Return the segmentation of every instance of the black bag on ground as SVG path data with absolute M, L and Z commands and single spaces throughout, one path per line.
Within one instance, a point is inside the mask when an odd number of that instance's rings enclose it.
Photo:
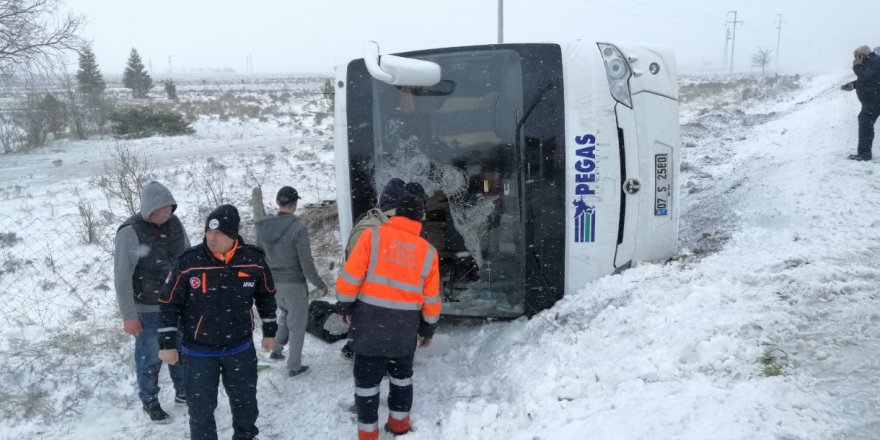
M 308 311 L 308 319 L 306 331 L 324 341 L 331 343 L 347 338 L 348 334 L 348 327 L 341 323 L 339 316 L 334 305 L 322 300 L 314 300 L 309 304 Z

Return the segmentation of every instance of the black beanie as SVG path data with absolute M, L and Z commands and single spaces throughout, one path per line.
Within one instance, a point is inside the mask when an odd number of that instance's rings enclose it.
M 220 206 L 210 213 L 206 220 L 205 229 L 206 231 L 210 229 L 219 231 L 225 235 L 233 239 L 237 239 L 239 231 L 240 217 L 237 208 L 228 204 Z
M 406 192 L 405 187 L 405 182 L 398 178 L 392 178 L 385 186 L 379 197 L 378 202 L 380 210 L 384 211 L 388 211 L 396 208 L 398 202 L 401 196 Z
M 419 198 L 423 201 L 427 201 L 428 197 L 422 185 L 416 182 L 410 182 L 405 184 L 405 189 L 408 193 L 413 195 Z
M 421 222 L 425 212 L 425 202 L 418 197 L 408 193 L 402 195 L 398 201 L 395 213 L 398 216 L 402 216 L 412 220 Z

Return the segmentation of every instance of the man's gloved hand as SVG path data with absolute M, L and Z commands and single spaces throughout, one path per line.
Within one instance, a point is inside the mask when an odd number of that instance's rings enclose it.
M 855 86 L 853 82 L 845 84 L 842 87 L 841 85 L 841 90 L 846 91 L 850 91 L 854 90 Z

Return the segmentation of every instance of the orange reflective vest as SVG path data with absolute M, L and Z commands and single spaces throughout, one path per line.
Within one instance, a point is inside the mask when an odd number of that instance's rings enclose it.
M 437 250 L 419 235 L 422 224 L 401 216 L 394 216 L 381 226 L 368 228 L 364 230 L 339 274 L 336 285 L 338 302 L 345 303 L 362 302 L 387 309 L 421 311 L 422 319 L 429 324 L 437 324 L 441 310 L 441 300 L 439 294 L 439 268 Z

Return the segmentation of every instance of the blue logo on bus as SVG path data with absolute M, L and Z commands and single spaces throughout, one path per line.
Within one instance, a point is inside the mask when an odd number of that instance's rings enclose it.
M 595 207 L 587 205 L 582 199 L 573 201 L 575 207 L 574 224 L 574 239 L 576 243 L 591 243 L 595 241 Z
M 588 205 L 584 200 L 584 196 L 595 196 L 597 176 L 596 171 L 597 167 L 595 151 L 596 147 L 596 137 L 591 134 L 586 134 L 574 137 L 576 146 L 573 168 L 574 183 L 573 181 L 574 195 L 579 198 L 574 200 L 575 212 L 573 220 L 575 243 L 590 243 L 595 242 L 595 206 Z

